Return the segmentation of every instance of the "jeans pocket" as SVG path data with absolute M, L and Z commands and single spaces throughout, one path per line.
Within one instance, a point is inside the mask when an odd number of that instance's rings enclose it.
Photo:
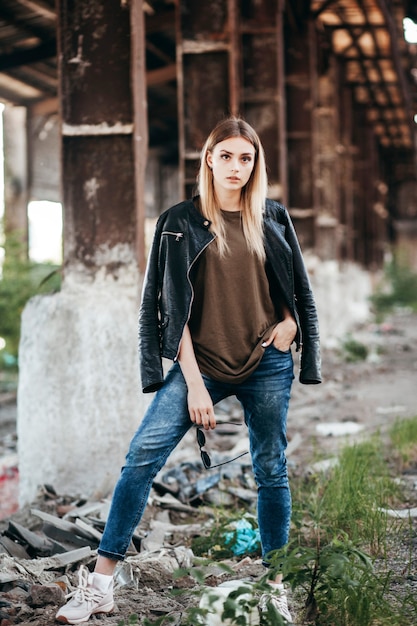
M 272 343 L 271 346 L 272 347 L 274 348 L 276 352 L 281 353 L 279 354 L 287 355 L 291 352 L 291 348 L 289 348 L 286 350 L 282 350 L 276 347 L 274 343 Z

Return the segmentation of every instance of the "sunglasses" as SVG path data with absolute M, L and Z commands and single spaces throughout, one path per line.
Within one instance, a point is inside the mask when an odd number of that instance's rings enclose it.
M 249 452 L 244 452 L 233 458 L 218 464 L 212 465 L 211 459 L 207 451 L 203 450 L 206 443 L 206 438 L 204 432 L 201 427 L 197 426 L 196 429 L 196 437 L 200 452 L 202 462 L 205 469 L 212 469 L 230 463 L 247 454 Z M 228 424 L 234 426 L 238 426 L 240 425 L 233 422 L 219 422 L 218 425 Z

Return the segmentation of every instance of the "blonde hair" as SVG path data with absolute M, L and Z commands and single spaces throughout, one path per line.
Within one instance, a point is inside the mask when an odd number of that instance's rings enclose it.
M 197 180 L 202 213 L 212 224 L 212 229 L 217 237 L 217 243 L 220 255 L 224 256 L 228 249 L 225 233 L 225 227 L 213 185 L 213 174 L 207 162 L 207 155 L 212 152 L 216 145 L 226 139 L 233 137 L 241 137 L 247 140 L 253 145 L 255 152 L 254 166 L 249 180 L 241 191 L 242 221 L 244 234 L 249 250 L 257 255 L 261 260 L 265 260 L 265 252 L 263 242 L 263 215 L 268 184 L 264 152 L 259 137 L 253 128 L 243 119 L 235 117 L 229 117 L 219 122 L 209 135 L 202 150 L 200 168 Z

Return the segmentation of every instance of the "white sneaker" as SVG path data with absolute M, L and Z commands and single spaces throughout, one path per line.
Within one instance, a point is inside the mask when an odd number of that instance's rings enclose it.
M 65 605 L 60 608 L 56 615 L 56 620 L 62 623 L 69 624 L 80 624 L 87 621 L 93 614 L 111 612 L 114 606 L 113 595 L 113 581 L 112 577 L 101 578 L 101 576 L 90 572 L 85 566 L 81 566 L 79 572 L 79 582 L 77 588 L 72 592 L 66 596 L 67 599 L 71 598 Z M 107 582 L 106 578 L 110 579 Z
M 293 624 L 292 617 L 288 607 L 287 595 L 283 585 L 279 584 L 280 585 L 271 585 L 271 593 L 263 593 L 259 602 L 259 609 L 261 614 L 267 612 L 269 606 L 272 606 L 282 617 L 285 621 L 284 624 Z

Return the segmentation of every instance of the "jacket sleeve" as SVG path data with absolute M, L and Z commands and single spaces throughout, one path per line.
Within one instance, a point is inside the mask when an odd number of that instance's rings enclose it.
M 139 351 L 140 369 L 142 389 L 144 393 L 153 392 L 159 389 L 163 383 L 163 371 L 160 344 L 160 325 L 159 312 L 160 282 L 159 253 L 161 230 L 161 217 L 157 223 L 151 249 L 148 258 L 147 266 L 144 278 L 139 316 Z
M 317 311 L 313 294 L 302 254 L 296 233 L 291 219 L 287 210 L 284 207 L 286 224 L 286 239 L 292 251 L 293 257 L 293 265 L 295 297 L 296 309 L 298 313 L 302 336 L 301 357 L 299 380 L 304 384 L 317 384 L 321 382 L 321 367 L 320 346 L 319 329 Z

